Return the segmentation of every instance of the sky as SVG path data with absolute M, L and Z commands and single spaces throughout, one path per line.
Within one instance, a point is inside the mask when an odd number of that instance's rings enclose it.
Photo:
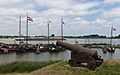
M 62 18 L 65 24 L 64 26 L 63 24 L 64 30 L 64 35 L 73 35 L 77 36 L 84 35 L 96 34 L 110 36 L 111 25 L 112 26 L 117 29 L 113 33 L 113 35 L 116 36 L 120 34 L 120 0 L 0 0 L 0 35 L 18 35 L 19 31 L 19 18 L 21 15 L 22 19 L 22 35 L 25 35 L 26 33 L 26 19 L 27 13 L 33 19 L 33 23 L 29 21 L 29 35 L 47 35 L 47 25 L 48 21 L 51 21 L 50 26 L 50 34 L 61 35 L 61 20 Z

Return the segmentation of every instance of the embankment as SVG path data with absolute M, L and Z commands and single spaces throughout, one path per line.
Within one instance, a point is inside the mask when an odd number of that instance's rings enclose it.
M 0 74 L 3 75 L 120 75 L 120 60 L 106 60 L 108 61 L 104 61 L 104 63 L 94 71 L 88 70 L 87 68 L 79 67 L 70 67 L 68 63 L 69 62 L 64 61 L 60 61 L 56 63 L 46 66 L 43 67 L 33 71 L 28 72 L 26 71 L 21 73 L 16 71 L 17 72 L 5 74 Z

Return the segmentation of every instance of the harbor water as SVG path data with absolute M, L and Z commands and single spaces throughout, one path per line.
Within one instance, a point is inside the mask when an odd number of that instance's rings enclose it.
M 32 52 L 19 54 L 13 53 L 4 54 L 0 54 L 0 64 L 5 63 L 17 61 L 41 61 L 56 60 L 69 60 L 71 56 L 71 52 L 67 50 L 66 51 L 56 52 L 41 52 L 40 54 L 36 54 Z M 115 52 L 116 53 L 110 53 L 108 52 L 104 54 L 102 51 L 103 50 L 99 48 L 95 48 L 91 50 L 96 50 L 101 57 L 106 60 L 111 59 L 120 59 L 120 49 L 116 49 Z M 90 43 L 109 43 L 109 39 L 90 39 Z M 67 39 L 66 42 L 73 44 L 75 44 L 75 40 L 77 40 L 79 44 L 84 44 L 86 39 Z M 19 42 L 12 40 L 14 39 L 1 39 L 0 42 L 7 43 L 17 43 Z M 34 44 L 41 43 L 45 44 L 46 43 L 47 45 L 47 41 L 31 41 L 28 43 Z M 113 44 L 119 44 L 120 40 L 120 39 L 113 39 Z M 54 42 L 54 43 L 57 41 L 51 41 L 51 43 Z
M 90 40 L 90 43 L 105 43 L 109 44 L 110 43 L 110 39 L 89 39 L 89 42 L 87 39 L 87 42 L 86 39 L 67 39 L 64 41 L 72 44 L 75 44 L 75 41 L 78 41 L 78 44 L 85 44 L 85 42 L 86 40 L 86 43 L 89 43 Z M 0 42 L 5 43 L 9 43 L 7 44 L 13 43 L 17 43 L 18 45 L 19 41 L 15 41 L 15 39 L 0 39 Z M 47 39 L 46 41 L 29 41 L 30 44 L 39 44 L 37 43 L 47 44 L 48 43 Z M 113 39 L 112 44 L 120 44 L 120 39 Z M 57 41 L 50 41 L 50 43 L 55 43 Z

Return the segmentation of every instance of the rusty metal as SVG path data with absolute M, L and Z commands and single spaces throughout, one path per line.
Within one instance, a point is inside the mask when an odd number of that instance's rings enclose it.
M 86 48 L 79 45 L 75 45 L 60 41 L 57 41 L 56 44 L 58 46 L 60 46 L 71 51 L 71 59 L 69 61 L 69 65 L 72 66 L 85 66 L 89 68 L 91 70 L 95 70 L 98 65 L 99 67 L 102 63 L 103 61 L 104 60 L 100 58 L 102 57 L 98 55 L 97 51 L 89 49 L 90 48 Z

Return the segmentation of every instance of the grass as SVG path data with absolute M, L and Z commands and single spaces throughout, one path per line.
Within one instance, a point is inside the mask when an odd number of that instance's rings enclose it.
M 108 63 L 109 62 L 104 62 L 102 66 L 100 66 L 102 67 L 98 69 L 94 72 L 95 74 L 96 75 L 120 75 L 120 63 L 116 62 Z
M 48 65 L 58 62 L 59 61 L 47 61 L 45 62 L 15 62 L 3 64 L 0 65 L 0 73 L 8 73 L 19 72 L 17 73 L 29 72 L 33 71 L 37 69 L 39 69 Z
M 80 67 L 70 67 L 68 64 L 68 62 L 61 62 L 54 64 L 50 65 L 46 67 L 30 73 L 30 75 L 120 75 L 120 60 L 117 62 L 115 62 L 115 61 L 111 63 L 107 63 L 110 61 L 106 61 L 100 66 L 102 67 L 98 67 L 95 71 L 92 71 L 86 68 Z
M 10 74 L 5 74 L 6 75 L 120 75 L 120 60 L 112 60 L 110 61 L 106 61 L 99 67 L 94 71 L 89 70 L 88 68 L 80 67 L 70 67 L 67 61 L 58 61 L 60 62 L 56 61 L 58 62 L 54 61 L 56 62 L 50 61 L 49 63 L 47 62 L 24 62 L 18 63 L 20 62 L 15 62 L 9 64 L 9 66 L 5 64 L 4 66 L 0 66 L 5 69 L 5 66 L 10 67 L 5 70 L 7 71 L 6 72 Z M 5 71 L 3 72 L 2 70 L 1 72 L 1 67 L 0 69 L 0 73 L 6 73 L 5 72 Z M 16 67 L 16 65 L 18 66 L 19 64 L 19 67 Z M 11 71 L 9 70 L 7 69 L 11 69 Z M 10 64 L 12 65 L 11 67 Z M 52 64 L 53 63 L 55 64 Z

